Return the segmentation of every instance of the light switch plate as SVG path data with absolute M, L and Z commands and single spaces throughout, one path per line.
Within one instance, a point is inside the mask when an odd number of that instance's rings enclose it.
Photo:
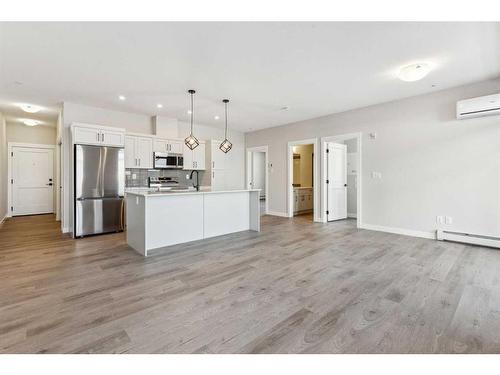
M 445 219 L 445 223 L 448 224 L 452 224 L 453 222 L 453 218 L 451 217 L 446 216 Z

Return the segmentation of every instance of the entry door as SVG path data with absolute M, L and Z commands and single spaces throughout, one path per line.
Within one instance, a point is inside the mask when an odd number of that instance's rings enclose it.
M 347 147 L 345 144 L 341 144 L 329 142 L 327 146 L 328 151 L 327 156 L 327 220 L 332 221 L 347 218 Z
M 13 147 L 11 159 L 11 173 L 12 177 L 11 188 L 11 197 L 12 215 L 25 215 L 49 213 L 53 213 L 53 149 L 21 147 Z

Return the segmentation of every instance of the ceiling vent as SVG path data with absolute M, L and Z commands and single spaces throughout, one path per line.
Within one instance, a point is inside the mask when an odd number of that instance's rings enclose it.
M 480 117 L 500 114 L 500 94 L 491 95 L 462 100 L 457 102 L 456 109 L 457 119 L 464 119 L 476 117 Z

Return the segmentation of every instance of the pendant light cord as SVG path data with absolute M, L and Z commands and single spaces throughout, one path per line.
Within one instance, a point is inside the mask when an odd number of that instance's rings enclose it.
M 191 94 L 191 129 L 190 133 L 192 136 L 193 132 L 193 125 L 194 111 L 193 113 L 194 105 L 194 97 L 193 93 L 189 93 Z
M 225 102 L 225 139 L 227 139 L 227 123 L 228 125 L 227 118 L 228 118 L 227 111 L 227 102 Z

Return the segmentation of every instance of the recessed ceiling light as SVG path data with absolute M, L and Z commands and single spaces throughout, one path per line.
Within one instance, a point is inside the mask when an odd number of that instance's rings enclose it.
M 279 109 L 282 111 L 287 111 L 291 108 L 288 106 L 284 106 Z
M 40 124 L 40 122 L 36 120 L 30 119 L 24 119 L 23 122 L 25 125 L 30 126 L 36 126 Z
M 409 82 L 417 81 L 425 77 L 430 71 L 430 66 L 425 63 L 418 63 L 402 67 L 399 72 L 399 78 L 404 81 Z
M 188 109 L 187 114 L 192 114 L 192 112 L 193 111 L 189 110 Z
M 215 117 L 214 115 L 214 120 L 219 120 L 220 118 L 217 114 Z
M 163 105 L 161 104 L 157 104 L 157 108 L 163 108 Z
M 118 99 L 119 97 L 119 100 L 124 101 L 126 100 L 126 97 L 122 95 L 119 95 Z
M 31 113 L 35 113 L 39 112 L 42 108 L 38 106 L 30 104 L 20 104 L 19 106 L 24 112 Z

